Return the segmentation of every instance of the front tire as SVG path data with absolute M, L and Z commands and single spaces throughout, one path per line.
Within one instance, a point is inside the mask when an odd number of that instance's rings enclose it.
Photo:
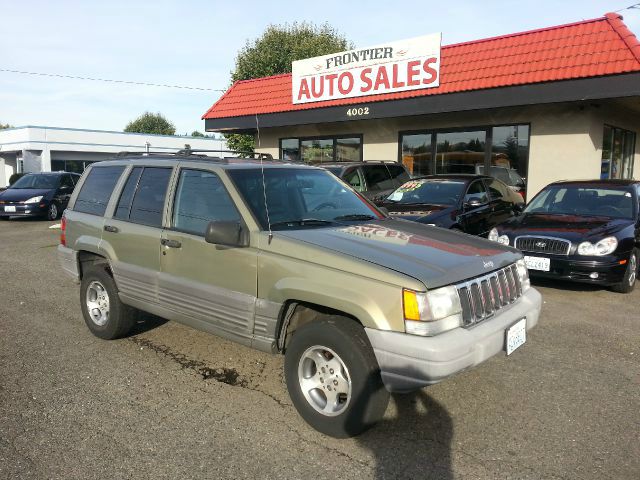
M 633 291 L 636 283 L 637 283 L 638 269 L 638 265 L 640 256 L 640 252 L 637 248 L 632 250 L 630 257 L 627 263 L 627 268 L 622 282 L 612 287 L 613 290 L 619 293 L 629 293 Z
M 285 377 L 290 397 L 295 407 L 304 420 L 315 429 L 327 435 L 338 438 L 345 438 L 358 435 L 378 422 L 384 414 L 388 404 L 389 393 L 383 385 L 377 360 L 362 326 L 350 319 L 338 316 L 329 316 L 321 320 L 304 325 L 294 332 L 285 354 Z
M 80 295 L 81 308 L 86 325 L 93 334 L 100 338 L 109 340 L 119 338 L 128 334 L 135 322 L 134 309 L 122 303 L 119 298 L 117 287 L 113 278 L 104 268 L 92 267 L 84 274 L 81 282 Z
M 60 210 L 58 204 L 55 202 L 51 202 L 47 210 L 46 216 L 47 220 L 52 221 L 56 220 L 60 214 Z

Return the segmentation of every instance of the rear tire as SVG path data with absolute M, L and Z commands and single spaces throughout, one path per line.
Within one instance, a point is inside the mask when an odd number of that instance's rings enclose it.
M 327 435 L 338 438 L 346 438 L 360 434 L 378 422 L 385 413 L 389 399 L 389 393 L 382 383 L 379 367 L 372 348 L 362 326 L 350 319 L 338 316 L 328 316 L 324 319 L 301 326 L 294 332 L 285 354 L 285 374 L 288 391 L 294 406 L 305 421 L 315 429 Z
M 82 278 L 80 290 L 80 303 L 85 322 L 90 331 L 97 337 L 109 340 L 123 337 L 128 334 L 135 322 L 135 309 L 124 304 L 119 299 L 117 287 L 113 278 L 104 268 L 92 267 L 86 271 Z
M 627 268 L 622 282 L 611 287 L 613 291 L 620 293 L 629 293 L 633 291 L 636 283 L 637 283 L 638 269 L 640 255 L 640 251 L 636 248 L 631 251 L 630 257 L 627 263 Z

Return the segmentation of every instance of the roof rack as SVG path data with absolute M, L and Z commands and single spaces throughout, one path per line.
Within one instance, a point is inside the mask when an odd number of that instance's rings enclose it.
M 234 158 L 239 156 L 255 158 L 261 160 L 274 160 L 273 154 L 256 152 L 246 151 L 224 150 L 217 150 L 213 149 L 209 150 L 205 149 L 193 149 L 189 146 L 185 145 L 186 148 L 179 150 L 175 155 L 191 155 L 201 153 L 226 153 L 233 154 Z
M 192 149 L 186 144 L 186 148 L 173 152 L 143 151 L 121 151 L 116 154 L 116 157 L 122 157 L 137 156 L 144 157 L 153 155 L 170 156 L 196 156 L 200 158 L 209 159 L 225 160 L 231 158 L 254 158 L 260 160 L 275 160 L 271 154 L 265 153 L 245 151 L 225 150 L 203 149 Z M 221 155 L 215 157 L 206 155 L 206 153 L 217 153 Z M 228 156 L 224 157 L 220 154 L 231 154 Z

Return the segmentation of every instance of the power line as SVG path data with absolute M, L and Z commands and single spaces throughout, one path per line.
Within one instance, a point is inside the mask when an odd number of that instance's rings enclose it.
M 613 13 L 618 13 L 623 11 L 625 10 L 640 9 L 640 3 L 636 3 L 629 6 L 616 11 Z
M 39 76 L 62 78 L 91 81 L 114 83 L 148 86 L 170 88 L 186 89 L 190 90 L 207 91 L 216 91 L 223 92 L 227 90 L 199 87 L 181 85 L 161 84 L 143 82 L 123 80 L 88 77 L 39 72 L 24 71 L 0 68 L 0 72 Z

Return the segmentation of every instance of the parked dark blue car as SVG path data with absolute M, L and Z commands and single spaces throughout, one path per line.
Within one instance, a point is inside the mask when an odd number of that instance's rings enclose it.
M 52 172 L 50 173 L 33 173 L 27 174 L 19 179 L 5 190 L 0 193 L 0 219 L 7 219 L 11 217 L 40 216 L 52 220 L 57 219 L 65 209 L 72 193 L 80 177 L 78 174 L 65 172 Z
M 640 180 L 594 180 L 585 181 L 558 182 L 549 185 L 534 197 L 522 214 L 494 228 L 489 235 L 489 239 L 514 246 L 523 252 L 526 264 L 532 276 L 549 277 L 609 286 L 622 293 L 632 292 L 636 282 L 640 257 Z

